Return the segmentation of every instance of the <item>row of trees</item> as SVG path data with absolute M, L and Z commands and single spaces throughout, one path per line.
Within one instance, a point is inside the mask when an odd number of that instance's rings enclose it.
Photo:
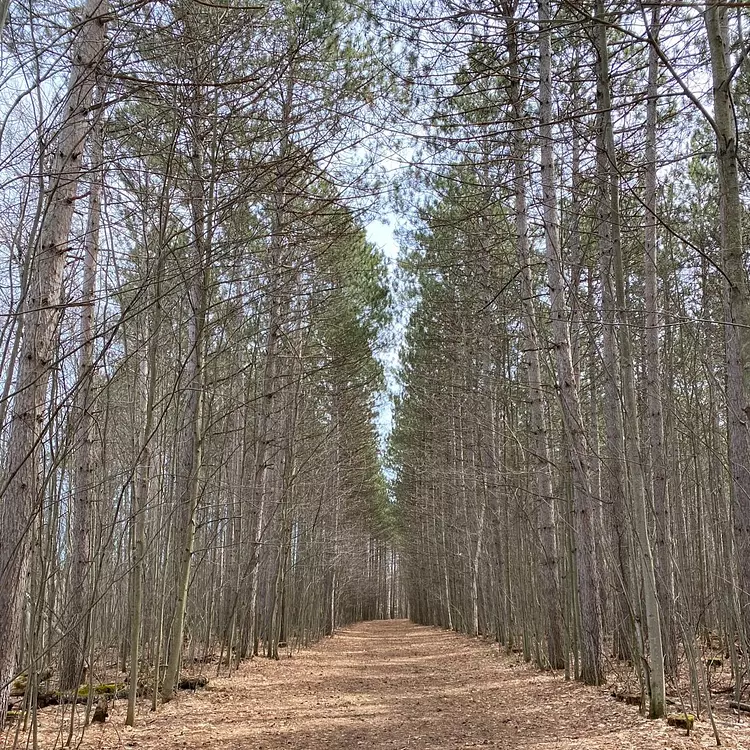
M 113 670 L 130 677 L 128 722 L 134 722 L 139 685 L 169 701 L 184 660 L 216 658 L 220 665 L 322 636 L 343 621 L 404 613 L 403 588 L 414 620 L 496 636 L 532 659 L 597 684 L 605 678 L 605 653 L 634 661 L 652 717 L 664 714 L 666 685 L 687 662 L 696 698 L 703 691 L 695 637 L 724 647 L 741 691 L 750 612 L 750 445 L 746 428 L 750 390 L 750 292 L 744 255 L 740 133 L 747 121 L 746 10 L 733 4 L 556 4 L 518 0 L 398 7 L 387 35 L 368 8 L 321 0 L 256 5 L 165 0 L 118 5 L 92 0 L 76 10 L 50 3 L 11 6 L 4 29 L 0 170 L 3 180 L 0 251 L 9 272 L 0 290 L 0 462 L 0 727 L 14 676 L 26 672 L 25 705 L 31 708 L 48 665 L 63 692 Z M 383 376 L 376 354 L 389 313 L 382 260 L 364 238 L 361 213 L 376 186 L 380 145 L 396 151 L 400 131 L 423 135 L 414 185 L 420 216 L 403 262 L 415 281 L 392 448 L 395 497 L 389 501 L 379 463 L 375 411 Z M 419 119 L 405 123 L 384 107 L 408 96 Z M 391 57 L 403 53 L 402 86 L 395 90 Z M 371 122 L 393 126 L 375 138 Z
M 0 728 L 4 723 L 11 685 L 18 674 L 26 673 L 25 706 L 35 709 L 40 682 L 74 692 L 83 681 L 129 675 L 128 724 L 135 722 L 138 691 L 170 700 L 184 662 L 215 660 L 232 670 L 241 658 L 310 642 L 351 620 L 395 614 L 400 605 L 374 415 L 383 373 L 374 353 L 389 306 L 382 263 L 361 229 L 366 120 L 385 81 L 375 63 L 378 43 L 363 12 L 337 2 L 272 3 L 261 6 L 174 0 L 121 5 L 89 0 L 82 9 L 63 9 L 52 3 L 13 6 L 4 33 L 6 76 L 2 87 L 3 262 L 10 271 L 2 289 L 0 446 Z
M 403 546 L 403 563 L 412 615 L 417 621 L 495 636 L 510 648 L 520 644 L 527 657 L 596 685 L 605 679 L 605 654 L 635 662 L 651 717 L 665 714 L 665 685 L 689 664 L 694 696 L 705 695 L 695 641 L 699 635 L 727 650 L 738 692 L 742 689 L 750 610 L 748 446 L 749 294 L 742 231 L 741 131 L 746 125 L 746 8 L 710 1 L 700 8 L 681 3 L 577 4 L 501 0 L 468 4 L 436 3 L 433 17 L 414 33 L 429 74 L 422 81 L 431 120 L 418 179 L 427 194 L 405 263 L 416 280 L 392 449 Z

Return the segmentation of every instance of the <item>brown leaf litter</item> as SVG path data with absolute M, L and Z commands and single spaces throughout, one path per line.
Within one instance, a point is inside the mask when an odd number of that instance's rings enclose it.
M 561 674 L 541 673 L 512 655 L 501 654 L 488 642 L 399 620 L 361 623 L 338 631 L 335 637 L 278 662 L 258 658 L 244 664 L 232 678 L 212 679 L 206 689 L 180 696 L 153 715 L 145 701 L 140 705 L 136 728 L 124 727 L 125 701 L 117 701 L 106 724 L 89 727 L 80 745 L 81 750 L 132 748 L 136 750 L 246 750 L 467 750 L 475 748 L 625 750 L 646 748 L 664 750 L 710 747 L 716 745 L 707 716 L 701 717 L 690 737 L 661 721 L 648 721 L 634 708 L 612 698 L 604 688 L 591 688 L 564 680 Z M 59 747 L 66 733 L 61 724 L 60 707 L 40 710 L 39 747 L 43 750 Z M 724 747 L 750 748 L 750 729 L 726 712 L 718 718 Z M 14 729 L 5 735 L 6 747 L 13 746 Z M 21 732 L 18 747 L 26 747 L 26 736 Z

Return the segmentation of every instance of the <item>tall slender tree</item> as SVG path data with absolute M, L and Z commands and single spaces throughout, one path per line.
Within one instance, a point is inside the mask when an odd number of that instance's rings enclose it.
M 45 406 L 54 357 L 53 344 L 58 333 L 64 269 L 77 189 L 82 170 L 82 154 L 91 126 L 89 118 L 98 69 L 104 54 L 108 5 L 106 0 L 90 0 L 85 4 L 83 22 L 77 25 L 71 52 L 72 65 L 56 140 L 55 160 L 46 185 L 47 197 L 44 215 L 29 271 L 29 286 L 24 305 L 25 324 L 17 374 L 8 450 L 3 473 L 0 512 L 0 628 L 0 726 L 3 726 L 20 643 L 23 604 L 31 551 L 30 533 L 38 511 L 41 486 L 39 479 L 39 443 L 45 427 Z

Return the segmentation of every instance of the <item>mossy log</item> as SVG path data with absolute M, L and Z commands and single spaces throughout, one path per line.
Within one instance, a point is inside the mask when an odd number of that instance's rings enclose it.
M 38 691 L 37 696 L 37 708 L 45 708 L 49 706 L 67 705 L 72 703 L 81 704 L 86 704 L 89 697 L 89 684 L 79 686 L 78 691 L 60 691 L 56 690 Z M 121 699 L 127 699 L 129 690 L 125 683 L 102 683 L 93 686 L 94 695 L 106 700 Z M 207 684 L 209 679 L 203 676 L 180 679 L 179 689 L 190 689 L 194 690 Z M 9 710 L 23 713 L 15 707 L 22 707 L 25 694 L 25 689 L 19 692 L 11 692 L 11 697 L 18 700 L 8 702 Z M 138 694 L 142 697 L 147 694 L 146 687 L 139 685 Z
M 209 681 L 207 677 L 200 675 L 202 676 L 188 677 L 184 677 L 179 680 L 178 684 L 178 688 L 184 690 L 195 690 L 206 686 Z
M 124 683 L 103 683 L 93 685 L 93 692 L 95 696 L 104 696 L 110 699 L 121 698 L 127 698 L 128 694 L 128 686 Z M 89 695 L 89 684 L 79 686 L 76 696 L 76 703 L 86 703 Z M 74 691 L 69 691 L 61 694 L 59 700 L 64 703 L 72 702 Z
M 11 689 L 10 693 L 11 697 L 19 697 L 25 695 L 27 683 L 25 678 L 23 679 L 19 677 L 11 683 Z
M 693 729 L 695 718 L 694 714 L 684 713 L 680 713 L 676 714 L 669 714 L 667 717 L 667 724 L 674 727 L 683 728 L 689 733 Z
M 39 691 L 37 695 L 37 707 L 42 708 L 73 703 L 84 704 L 88 701 L 89 693 L 89 685 L 82 685 L 78 690 L 77 694 L 73 691 L 60 692 L 56 690 L 44 691 Z M 127 686 L 122 683 L 106 683 L 94 685 L 94 695 L 112 699 L 125 699 L 128 695 Z M 23 694 L 19 695 L 12 695 L 11 697 L 21 698 Z M 18 706 L 21 702 L 15 702 Z
M 26 691 L 28 683 L 28 673 L 23 673 L 14 680 L 11 685 L 11 697 L 18 697 L 24 695 Z M 39 684 L 48 680 L 52 677 L 52 671 L 49 669 L 44 669 L 37 676 Z
M 119 694 L 124 690 L 127 697 L 127 687 L 125 683 L 102 683 L 93 686 L 95 695 L 100 695 L 119 697 Z M 88 695 L 89 687 L 88 685 L 82 685 L 78 690 L 79 695 Z

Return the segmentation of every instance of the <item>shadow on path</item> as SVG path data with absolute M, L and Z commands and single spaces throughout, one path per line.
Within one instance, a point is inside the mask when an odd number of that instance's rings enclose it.
M 631 748 L 696 748 L 706 741 L 707 729 L 688 739 L 662 722 L 648 722 L 633 709 L 609 698 L 605 691 L 565 682 L 561 676 L 539 672 L 502 654 L 488 642 L 402 621 L 365 622 L 343 630 L 313 648 L 277 662 L 260 659 L 245 664 L 233 678 L 213 680 L 209 688 L 164 707 L 156 716 L 144 712 L 136 729 L 124 729 L 120 707 L 105 728 L 89 730 L 82 747 L 119 747 L 155 750 L 194 748 L 253 750 L 447 750 L 475 748 L 576 748 L 624 750 Z

